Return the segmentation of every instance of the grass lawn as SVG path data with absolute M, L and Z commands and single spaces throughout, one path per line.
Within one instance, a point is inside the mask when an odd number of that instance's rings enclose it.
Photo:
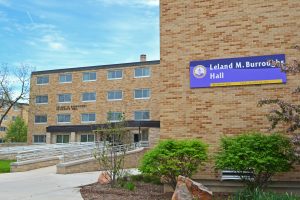
M 15 160 L 0 160 L 0 173 L 9 173 L 10 171 L 10 163 L 15 162 Z

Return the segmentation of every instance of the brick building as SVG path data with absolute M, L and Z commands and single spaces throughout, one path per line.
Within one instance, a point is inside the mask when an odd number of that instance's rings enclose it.
M 161 61 L 146 61 L 142 58 L 141 62 L 122 64 L 33 72 L 31 82 L 31 95 L 35 97 L 35 101 L 30 102 L 31 111 L 29 115 L 29 141 L 51 143 L 69 141 L 86 141 L 89 137 L 93 138 L 90 124 L 97 125 L 105 123 L 108 112 L 125 113 L 127 120 L 131 120 L 134 137 L 138 140 L 142 138 L 140 129 L 144 130 L 146 137 L 152 145 L 156 143 L 158 139 L 174 138 L 178 139 L 191 138 L 199 138 L 209 144 L 210 152 L 215 152 L 219 145 L 219 141 L 222 136 L 239 134 L 248 131 L 258 131 L 267 132 L 270 125 L 265 116 L 272 109 L 268 106 L 261 108 L 257 108 L 257 102 L 263 98 L 278 98 L 293 102 L 299 102 L 299 96 L 291 93 L 300 83 L 300 74 L 287 74 L 287 84 L 262 84 L 242 86 L 198 88 L 190 89 L 190 61 L 224 58 L 232 58 L 278 54 L 285 54 L 287 61 L 295 60 L 299 54 L 290 47 L 299 43 L 300 33 L 300 1 L 295 0 L 247 1 L 207 1 L 185 0 L 160 0 L 160 45 Z M 276 177 L 282 180 L 300 181 L 300 168 L 296 166 L 293 172 Z M 206 166 L 204 173 L 198 174 L 197 178 L 206 179 L 215 179 L 217 175 L 211 166 Z M 150 77 L 136 78 L 135 72 L 149 67 Z M 150 98 L 139 99 L 134 97 L 136 92 L 143 96 L 151 93 Z M 138 74 L 146 73 L 141 70 Z M 143 122 L 140 126 L 139 120 Z M 85 119 L 94 119 L 91 121 Z
M 1 125 L 0 130 L 0 143 L 2 143 L 5 137 L 7 130 L 8 126 L 15 121 L 16 117 L 18 117 L 22 118 L 25 122 L 27 125 L 28 123 L 28 111 L 29 105 L 25 103 L 19 103 L 14 106 L 13 106 L 5 117 Z M 6 112 L 7 108 L 7 106 L 5 106 L 0 109 L 0 115 L 2 115 Z
M 31 143 L 58 143 L 81 142 L 90 142 L 95 141 L 95 136 L 94 131 L 99 129 L 109 121 L 116 122 L 120 119 L 120 115 L 124 112 L 128 128 L 133 134 L 133 142 L 142 141 L 149 142 L 151 146 L 156 143 L 159 137 L 159 98 L 158 94 L 159 90 L 159 61 L 146 61 L 146 55 L 141 55 L 140 62 L 110 65 L 97 66 L 63 69 L 33 72 L 31 79 L 31 96 L 28 133 L 28 141 Z

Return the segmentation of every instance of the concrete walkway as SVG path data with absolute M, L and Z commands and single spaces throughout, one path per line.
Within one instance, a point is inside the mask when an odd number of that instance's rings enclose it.
M 99 174 L 99 172 L 90 172 L 75 174 L 70 174 L 66 175 L 56 174 L 56 165 L 51 167 L 43 168 L 26 172 L 22 172 L 5 174 L 0 174 L 0 199 L 7 200 L 48 200 L 82 200 L 82 198 L 78 186 L 84 185 L 96 182 Z

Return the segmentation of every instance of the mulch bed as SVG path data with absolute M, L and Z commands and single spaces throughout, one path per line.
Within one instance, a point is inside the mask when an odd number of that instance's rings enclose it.
M 170 200 L 172 197 L 173 193 L 163 193 L 163 186 L 161 185 L 155 185 L 150 183 L 138 182 L 134 182 L 135 186 L 134 192 L 120 187 L 112 188 L 108 185 L 102 185 L 98 183 L 96 183 L 84 186 L 80 189 L 81 194 L 84 200 L 151 200 Z

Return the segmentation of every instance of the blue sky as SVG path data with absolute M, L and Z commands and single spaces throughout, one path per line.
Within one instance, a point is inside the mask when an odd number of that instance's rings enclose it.
M 159 59 L 159 0 L 0 0 L 0 63 L 6 63 L 10 66 L 17 66 L 21 63 L 29 65 L 35 68 L 35 70 L 42 70 L 108 64 L 131 62 L 139 61 L 139 55 L 143 53 L 147 54 L 147 60 L 155 60 Z

